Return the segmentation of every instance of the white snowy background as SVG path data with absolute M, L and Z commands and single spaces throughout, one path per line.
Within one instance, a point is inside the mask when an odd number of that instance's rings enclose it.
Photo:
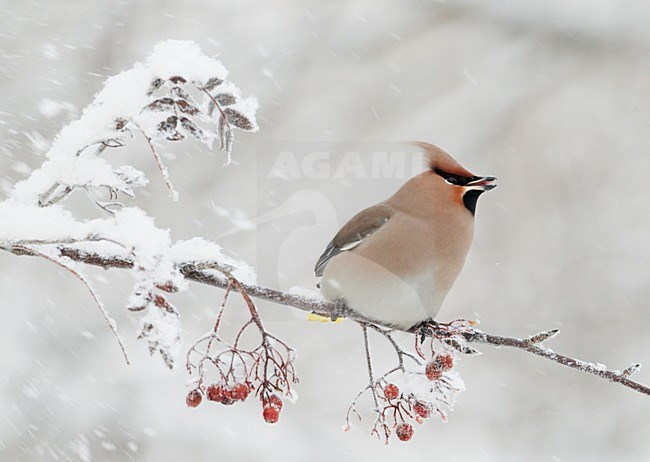
M 648 366 L 634 378 L 650 384 L 650 179 L 650 59 L 650 9 L 644 1 L 394 2 L 168 1 L 56 1 L 40 3 L 5 0 L 0 3 L 0 199 L 39 165 L 53 137 L 89 103 L 106 78 L 144 59 L 158 41 L 169 38 L 195 40 L 207 54 L 217 54 L 244 93 L 259 98 L 259 134 L 239 133 L 234 148 L 235 165 L 223 168 L 223 156 L 197 143 L 171 145 L 166 159 L 181 200 L 172 202 L 143 143 L 117 158 L 147 173 L 152 182 L 137 202 L 178 240 L 199 236 L 212 239 L 258 268 L 260 282 L 314 287 L 313 263 L 338 227 L 356 211 L 391 194 L 399 181 L 316 181 L 311 188 L 287 181 L 284 192 L 289 210 L 313 210 L 310 224 L 281 240 L 270 225 L 253 225 L 265 205 L 263 171 L 279 145 L 361 151 L 371 143 L 418 139 L 439 143 L 473 171 L 499 177 L 499 188 L 482 198 L 477 213 L 477 237 L 465 267 L 439 318 L 479 317 L 485 331 L 522 336 L 555 327 L 563 331 L 549 346 L 557 351 L 622 369 L 635 360 Z M 279 425 L 264 424 L 258 404 L 184 406 L 186 374 L 181 367 L 171 373 L 135 339 L 139 319 L 124 309 L 134 279 L 120 270 L 90 272 L 126 340 L 134 365 L 126 367 L 115 341 L 85 288 L 69 274 L 46 261 L 0 253 L 0 460 L 369 460 L 422 459 L 480 461 L 649 460 L 648 397 L 519 352 L 482 347 L 483 357 L 465 359 L 458 368 L 467 385 L 446 425 L 436 419 L 420 427 L 407 445 L 395 441 L 388 447 L 368 435 L 370 420 L 343 433 L 345 409 L 365 380 L 360 330 L 351 322 L 333 325 L 306 322 L 303 315 L 270 304 L 260 304 L 270 330 L 298 349 L 299 401 L 285 407 Z M 186 344 L 207 329 L 222 292 L 193 284 L 191 290 L 174 299 L 182 314 Z

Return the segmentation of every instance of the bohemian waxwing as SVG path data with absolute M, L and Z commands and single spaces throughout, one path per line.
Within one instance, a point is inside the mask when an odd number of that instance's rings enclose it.
M 428 170 L 410 179 L 390 198 L 358 213 L 344 225 L 329 244 L 315 266 L 315 275 L 321 277 L 321 292 L 326 299 L 343 303 L 366 318 L 402 329 L 410 329 L 434 318 L 462 268 L 473 238 L 475 206 L 480 195 L 496 186 L 494 177 L 482 177 L 472 174 L 441 149 L 428 143 L 418 142 L 414 145 L 424 150 L 428 163 Z

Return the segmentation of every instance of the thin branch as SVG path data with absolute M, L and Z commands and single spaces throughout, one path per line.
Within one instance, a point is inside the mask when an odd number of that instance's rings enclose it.
M 559 354 L 543 347 L 542 342 L 555 334 L 551 331 L 541 333 L 526 339 L 521 339 L 489 334 L 473 328 L 467 328 L 460 331 L 467 342 L 497 346 L 505 346 L 520 349 L 557 363 L 622 385 L 643 394 L 650 396 L 650 388 L 628 378 L 639 369 L 634 365 L 621 372 L 609 370 L 604 367 Z M 237 291 L 244 290 L 248 296 L 295 308 L 309 312 L 325 313 L 333 318 L 344 317 L 360 322 L 369 322 L 377 326 L 382 324 L 362 316 L 343 305 L 331 302 L 307 298 L 258 285 L 241 284 L 231 289 Z M 132 268 L 135 264 L 131 258 L 113 255 L 108 256 L 81 250 L 69 245 L 60 245 L 56 247 L 61 255 L 79 262 L 104 268 Z M 218 272 L 204 269 L 209 266 L 218 267 L 218 262 L 186 262 L 177 266 L 186 279 L 225 289 L 229 286 L 229 279 Z M 0 243 L 0 248 L 17 255 L 43 256 L 32 247 L 22 247 L 16 243 Z M 439 327 L 441 336 L 449 333 L 449 327 Z
M 143 128 L 134 121 L 132 120 L 129 122 L 136 127 L 142 134 L 146 140 L 150 149 L 167 188 L 168 189 L 173 200 L 177 201 L 179 197 L 179 193 L 175 189 L 173 185 L 167 168 L 154 145 L 152 138 L 148 135 Z
M 107 323 L 110 329 L 117 340 L 127 365 L 131 364 L 130 362 L 127 351 L 122 338 L 118 332 L 116 323 L 110 316 L 89 280 L 75 268 L 71 263 L 64 260 L 67 257 L 60 258 L 40 252 L 37 250 L 30 247 L 25 247 L 17 246 L 24 255 L 31 254 L 41 257 L 49 261 L 54 263 L 72 273 L 75 277 L 79 279 L 88 290 Z
M 367 325 L 366 323 L 360 323 L 363 333 L 365 351 L 366 357 L 367 367 L 369 379 L 369 386 L 371 390 L 372 395 L 375 406 L 375 410 L 379 413 L 379 405 L 377 396 L 375 388 L 375 382 L 373 374 L 372 364 L 370 352 L 370 347 L 368 338 Z
M 612 382 L 619 383 L 636 391 L 650 396 L 650 388 L 627 378 L 631 375 L 625 373 L 629 368 L 622 372 L 609 370 L 603 366 L 599 366 L 592 363 L 576 359 L 556 353 L 549 349 L 543 348 L 527 339 L 520 339 L 493 335 L 485 333 L 479 330 L 474 330 L 464 335 L 468 342 L 487 344 L 497 346 L 506 346 L 521 349 L 571 368 L 594 375 Z M 639 370 L 632 365 L 634 371 Z
M 372 323 L 366 323 L 367 327 L 374 330 L 386 338 L 393 347 L 398 358 L 398 365 L 397 369 L 404 371 L 404 357 L 411 359 L 415 364 L 420 365 L 422 364 L 420 360 L 417 357 L 401 348 L 391 334 L 394 331 L 391 329 L 387 329 Z M 416 346 L 417 344 L 417 337 L 416 339 Z M 424 359 L 424 356 L 421 357 Z
M 53 205 L 57 203 L 63 199 L 73 191 L 75 190 L 76 186 L 68 185 L 62 185 L 56 181 L 46 192 L 39 196 L 38 203 L 40 207 L 45 207 Z M 92 142 L 84 146 L 76 152 L 75 157 L 80 157 L 85 150 L 93 146 L 97 146 L 97 150 L 94 154 L 97 156 L 101 155 L 106 148 L 123 147 L 124 145 L 118 138 L 107 138 Z

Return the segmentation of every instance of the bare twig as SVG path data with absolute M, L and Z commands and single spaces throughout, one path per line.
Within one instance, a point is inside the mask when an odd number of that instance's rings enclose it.
M 505 346 L 520 349 L 557 363 L 622 385 L 643 394 L 650 396 L 650 388 L 637 382 L 630 380 L 629 376 L 639 368 L 633 367 L 620 371 L 610 370 L 602 366 L 558 354 L 540 345 L 555 334 L 551 331 L 538 334 L 526 339 L 521 339 L 489 334 L 473 328 L 465 328 L 461 333 L 466 342 L 499 346 Z M 327 313 L 333 317 L 345 317 L 358 322 L 366 322 L 381 326 L 380 322 L 373 321 L 362 316 L 343 305 L 330 302 L 307 298 L 258 285 L 250 285 L 241 283 L 232 290 L 243 291 L 249 296 L 309 312 Z M 134 264 L 132 259 L 117 255 L 108 256 L 86 251 L 82 251 L 69 244 L 56 246 L 61 255 L 76 261 L 105 268 L 132 268 Z M 217 271 L 206 269 L 206 262 L 185 262 L 177 266 L 186 279 L 225 289 L 229 286 L 229 279 Z M 0 243 L 0 248 L 17 255 L 43 256 L 33 246 L 26 247 L 10 243 Z M 443 326 L 438 334 L 442 336 L 448 335 L 448 328 Z M 214 266 L 219 266 L 215 261 Z
M 533 343 L 528 339 L 520 339 L 502 336 L 488 334 L 479 330 L 475 330 L 466 334 L 465 337 L 468 342 L 487 344 L 497 346 L 506 346 L 521 349 L 544 358 L 574 369 L 594 375 L 612 382 L 619 383 L 640 393 L 650 396 L 650 388 L 641 384 L 628 379 L 629 374 L 623 372 L 608 370 L 603 366 L 561 355 Z
M 177 202 L 179 195 L 173 185 L 167 168 L 157 150 L 152 139 L 141 126 L 136 123 L 135 121 L 131 120 L 130 123 L 137 128 L 138 131 L 144 136 L 151 151 L 155 161 L 167 188 L 168 189 L 173 200 Z
M 92 285 L 83 274 L 80 273 L 71 263 L 71 261 L 66 261 L 67 257 L 61 256 L 57 257 L 40 252 L 32 247 L 22 246 L 16 246 L 25 254 L 32 254 L 43 258 L 54 263 L 72 273 L 75 277 L 79 279 L 88 290 L 107 323 L 110 329 L 117 340 L 125 360 L 127 364 L 130 364 L 127 351 L 122 338 L 119 333 L 115 321 L 111 318 Z
M 367 367 L 369 379 L 369 385 L 373 399 L 375 407 L 376 412 L 379 412 L 379 405 L 377 396 L 375 388 L 375 381 L 373 375 L 372 360 L 371 360 L 369 340 L 368 341 L 367 323 L 360 323 L 363 333 L 365 351 L 366 357 Z

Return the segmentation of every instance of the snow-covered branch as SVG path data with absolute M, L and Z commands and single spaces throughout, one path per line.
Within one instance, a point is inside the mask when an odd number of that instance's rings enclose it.
M 545 347 L 543 343 L 555 337 L 560 331 L 554 330 L 542 332 L 527 338 L 518 338 L 489 334 L 477 329 L 465 326 L 458 330 L 466 342 L 498 346 L 505 346 L 519 349 L 574 369 L 591 374 L 610 381 L 621 384 L 634 390 L 650 396 L 650 388 L 629 379 L 632 374 L 640 369 L 640 365 L 634 364 L 622 371 L 612 370 L 601 364 L 584 361 L 559 354 Z M 241 286 L 249 296 L 263 300 L 332 318 L 344 318 L 381 327 L 381 324 L 365 318 L 350 310 L 347 306 L 323 300 L 316 295 L 307 296 L 302 292 L 285 292 L 251 283 L 242 283 Z M 224 289 L 228 288 L 228 279 L 223 276 L 223 262 L 203 259 L 197 261 L 181 260 L 176 261 L 179 272 L 188 280 Z M 72 244 L 45 244 L 54 247 L 63 256 L 75 261 L 104 268 L 133 268 L 135 262 L 127 256 L 99 254 L 85 250 Z M 439 338 L 449 333 L 448 327 L 443 324 L 431 327 L 429 332 L 424 332 L 426 336 Z M 3 249 L 16 254 L 38 256 L 38 254 L 23 246 L 2 246 Z M 239 291 L 238 287 L 231 290 Z
M 194 138 L 210 149 L 217 139 L 228 164 L 232 155 L 233 129 L 256 132 L 255 113 L 258 105 L 254 98 L 244 98 L 238 88 L 227 79 L 228 73 L 220 62 L 203 54 L 194 42 L 171 40 L 158 44 L 145 62 L 136 64 L 130 69 L 106 80 L 103 88 L 78 119 L 62 129 L 47 153 L 45 162 L 26 179 L 15 186 L 8 199 L 0 203 L 0 242 L 3 246 L 15 244 L 14 250 L 45 255 L 74 274 L 87 285 L 114 330 L 116 324 L 110 319 L 75 259 L 53 252 L 53 247 L 39 244 L 50 242 L 76 242 L 79 250 L 87 249 L 99 255 L 128 256 L 133 260 L 132 268 L 137 280 L 128 303 L 129 310 L 143 312 L 140 337 L 147 340 L 151 351 L 159 353 L 170 368 L 181 348 L 179 313 L 167 298 L 166 293 L 185 289 L 186 283 L 173 261 L 175 253 L 198 247 L 200 252 L 208 251 L 220 253 L 218 245 L 200 241 L 172 244 L 169 230 L 159 228 L 142 209 L 119 202 L 120 196 L 134 197 L 136 189 L 145 187 L 149 181 L 145 174 L 130 166 L 113 166 L 106 155 L 112 150 L 122 148 L 137 136 L 143 137 L 173 199 L 178 197 L 158 149 L 159 144 Z M 105 214 L 102 218 L 82 219 L 65 207 L 64 200 L 76 191 L 83 191 Z

